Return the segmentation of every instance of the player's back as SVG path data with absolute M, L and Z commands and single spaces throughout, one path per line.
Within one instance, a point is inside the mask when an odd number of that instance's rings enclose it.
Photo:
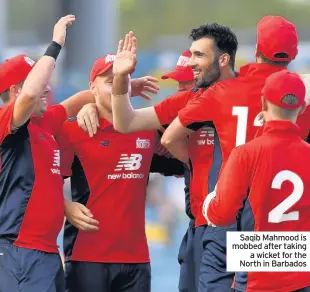
M 258 231 L 265 232 L 269 231 L 280 232 L 294 232 L 310 231 L 310 220 L 309 216 L 310 208 L 310 173 L 307 168 L 310 162 L 310 146 L 300 138 L 298 129 L 293 123 L 277 121 L 272 123 L 272 127 L 265 129 L 264 135 L 240 147 L 239 151 L 246 163 L 247 169 L 249 176 L 249 193 L 240 217 L 240 226 L 242 231 Z M 249 272 L 247 276 L 247 291 L 293 291 L 297 289 L 296 287 L 305 287 L 310 285 L 310 280 L 309 273 L 289 272 L 282 273 L 270 272 L 269 273 Z M 275 243 L 287 244 L 288 242 L 278 240 L 274 240 Z M 237 279 L 242 283 L 242 277 L 236 275 Z
M 267 77 L 276 72 L 285 69 L 281 67 L 276 67 L 265 64 L 251 64 L 240 69 L 240 76 L 235 79 L 217 83 L 212 89 L 215 102 L 214 117 L 213 122 L 216 129 L 222 152 L 222 167 L 225 163 L 234 148 L 247 142 L 253 139 L 260 124 L 257 118 L 262 109 L 261 92 Z
M 246 162 L 249 167 L 250 179 L 250 185 L 249 200 L 252 211 L 255 215 L 254 231 L 310 231 L 310 219 L 308 215 L 310 211 L 310 173 L 308 170 L 308 161 L 310 164 L 310 145 L 303 141 L 299 136 L 289 133 L 287 128 L 285 133 L 276 135 L 272 133 L 268 134 L 268 127 L 267 133 L 260 137 L 243 146 Z M 290 197 L 282 207 L 278 205 Z M 251 222 L 247 222 L 247 225 L 241 225 L 245 228 Z M 272 122 L 287 124 L 288 122 Z

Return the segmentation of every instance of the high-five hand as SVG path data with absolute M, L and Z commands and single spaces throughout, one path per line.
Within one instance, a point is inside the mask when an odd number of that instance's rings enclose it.
M 135 70 L 135 66 L 137 62 L 136 58 L 137 44 L 137 40 L 132 31 L 125 35 L 125 40 L 120 40 L 119 43 L 117 52 L 115 60 L 113 66 L 113 74 L 116 75 L 126 75 L 130 74 Z
M 63 47 L 65 43 L 66 37 L 66 31 L 67 27 L 71 26 L 75 20 L 75 16 L 73 15 L 68 15 L 63 17 L 55 24 L 53 34 L 53 41 L 57 42 L 59 45 Z

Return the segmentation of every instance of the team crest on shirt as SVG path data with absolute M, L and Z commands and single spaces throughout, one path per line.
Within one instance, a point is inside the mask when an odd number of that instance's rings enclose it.
M 148 139 L 143 139 L 137 138 L 136 143 L 136 148 L 139 149 L 149 149 L 151 145 L 150 140 Z
M 214 139 L 215 129 L 211 127 L 207 126 L 203 126 L 200 131 L 198 141 L 197 139 L 197 144 L 201 146 L 206 145 L 214 145 Z

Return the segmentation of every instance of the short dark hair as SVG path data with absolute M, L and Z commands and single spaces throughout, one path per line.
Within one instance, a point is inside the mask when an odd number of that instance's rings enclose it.
M 238 47 L 238 42 L 237 37 L 233 31 L 227 26 L 222 25 L 215 22 L 202 25 L 199 27 L 192 30 L 189 37 L 193 42 L 202 38 L 209 38 L 213 39 L 217 48 L 220 52 L 229 54 L 230 58 L 230 66 L 234 69 L 235 62 L 235 58 Z
M 259 51 L 258 50 L 258 55 L 261 59 L 263 62 L 263 63 L 275 66 L 283 67 L 287 67 L 289 63 L 289 61 L 273 61 L 267 58 Z M 274 57 L 282 58 L 287 58 L 288 56 L 287 54 L 283 53 L 279 53 Z
M 10 98 L 9 93 L 10 90 L 9 89 L 0 94 L 0 97 L 3 103 L 3 104 L 7 104 L 8 103 Z
M 287 105 L 294 105 L 298 104 L 298 98 L 294 95 L 292 94 L 288 94 L 284 96 L 281 100 L 281 102 Z

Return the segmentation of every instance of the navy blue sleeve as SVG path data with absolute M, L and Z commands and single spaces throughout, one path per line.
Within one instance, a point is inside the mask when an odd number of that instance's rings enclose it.
M 188 217 L 194 219 L 194 217 L 191 212 L 190 199 L 190 179 L 191 175 L 190 171 L 186 165 L 184 164 L 183 163 L 184 169 L 184 176 L 185 186 L 184 190 L 185 194 L 185 206 L 186 210 L 185 210 Z
M 183 176 L 184 172 L 183 163 L 178 160 L 173 158 L 169 158 L 155 154 L 154 153 L 152 160 L 150 170 L 151 173 L 160 173 L 164 175 L 165 176 L 171 176 L 175 175 L 179 176 Z

